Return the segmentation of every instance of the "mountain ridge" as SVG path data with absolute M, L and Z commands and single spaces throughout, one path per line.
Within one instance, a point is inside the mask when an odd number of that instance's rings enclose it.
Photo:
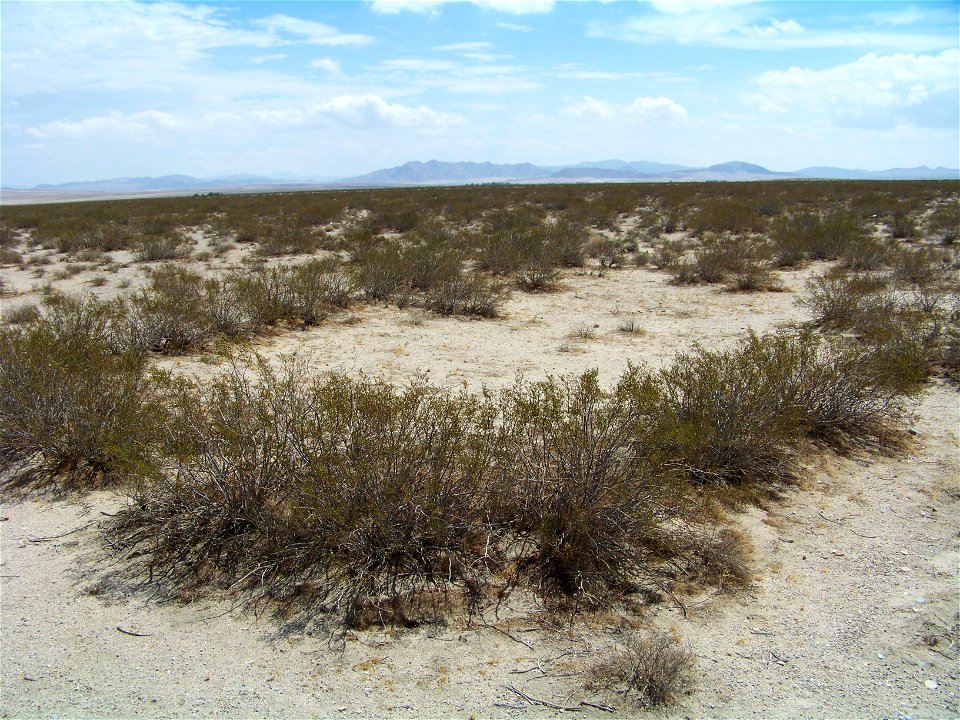
M 277 186 L 296 188 L 323 187 L 392 187 L 489 183 L 656 181 L 734 181 L 776 179 L 914 179 L 960 179 L 960 169 L 923 166 L 872 171 L 825 166 L 813 166 L 790 172 L 775 171 L 759 165 L 737 160 L 701 167 L 695 167 L 649 161 L 626 161 L 611 159 L 558 166 L 540 166 L 529 163 L 502 164 L 487 162 L 410 161 L 399 166 L 379 169 L 362 175 L 333 180 L 296 179 L 244 174 L 205 178 L 179 174 L 131 177 L 37 185 L 30 188 L 8 188 L 41 192 L 78 192 L 101 193 L 135 192 L 241 190 Z

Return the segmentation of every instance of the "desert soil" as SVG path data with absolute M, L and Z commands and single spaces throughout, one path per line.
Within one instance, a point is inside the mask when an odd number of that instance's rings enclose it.
M 109 582 L 115 559 L 102 542 L 101 526 L 125 501 L 120 494 L 104 491 L 80 496 L 3 501 L 0 511 L 0 672 L 2 717 L 323 717 L 447 717 L 536 718 L 564 714 L 555 708 L 532 704 L 511 688 L 553 705 L 575 707 L 581 717 L 607 717 L 608 712 L 579 702 L 616 703 L 617 699 L 585 690 L 583 670 L 631 631 L 615 614 L 585 616 L 566 624 L 521 597 L 478 620 L 399 631 L 378 629 L 350 632 L 341 644 L 323 632 L 299 631 L 215 593 L 184 603 L 162 603 L 145 591 Z M 960 666 L 947 638 L 932 647 L 922 639 L 947 634 L 957 621 L 960 479 L 957 387 L 938 381 L 929 386 L 912 405 L 912 445 L 894 456 L 810 457 L 801 487 L 787 489 L 781 499 L 733 516 L 754 543 L 755 580 L 748 589 L 692 599 L 684 611 L 670 603 L 650 607 L 632 621 L 641 628 L 661 627 L 682 638 L 698 658 L 694 687 L 658 717 L 943 718 L 960 716 Z M 378 306 L 356 307 L 309 331 L 291 331 L 258 340 L 253 349 L 273 359 L 292 352 L 309 358 L 312 367 L 381 376 L 398 382 L 422 372 L 436 385 L 498 388 L 512 383 L 518 373 L 529 379 L 599 368 L 603 382 L 612 383 L 630 360 L 660 367 L 697 341 L 709 348 L 730 347 L 750 328 L 763 332 L 804 318 L 797 300 L 806 278 L 823 268 L 781 274 L 785 292 L 734 295 L 717 286 L 673 287 L 664 274 L 647 269 L 568 272 L 561 293 L 512 296 L 503 319 L 478 321 L 436 318 L 417 311 Z M 212 353 L 157 363 L 188 374 L 216 373 L 224 358 Z M 93 291 L 106 295 L 142 281 L 141 271 L 131 265 Z M 4 273 L 23 301 L 41 292 L 20 270 Z M 82 274 L 57 281 L 65 289 L 90 288 Z M 629 335 L 618 328 L 631 319 L 642 331 Z M 619 717 L 639 713 L 620 706 Z

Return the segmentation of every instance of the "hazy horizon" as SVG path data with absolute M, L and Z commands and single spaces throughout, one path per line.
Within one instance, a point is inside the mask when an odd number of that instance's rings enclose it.
M 921 166 L 957 168 L 960 149 L 958 10 L 957 2 L 742 2 L 734 1 L 608 2 L 381 0 L 370 2 L 45 3 L 4 0 L 1 4 L 0 85 L 3 112 L 0 181 L 6 187 L 127 177 L 185 174 L 205 178 L 234 174 L 342 178 L 419 160 L 521 163 L 554 166 L 616 158 L 703 167 L 736 159 L 784 172 L 817 165 L 869 170 Z

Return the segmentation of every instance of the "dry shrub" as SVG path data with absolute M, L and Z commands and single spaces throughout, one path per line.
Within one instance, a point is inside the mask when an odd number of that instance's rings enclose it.
M 522 570 L 545 595 L 573 597 L 590 604 L 632 588 L 639 578 L 648 577 L 655 562 L 671 552 L 666 549 L 672 542 L 666 524 L 673 513 L 676 497 L 670 495 L 665 484 L 634 450 L 634 420 L 621 402 L 598 386 L 596 370 L 577 377 L 533 383 L 518 383 L 501 397 L 503 423 L 497 472 L 501 482 L 497 514 L 520 542 L 518 562 Z
M 561 273 L 553 264 L 546 260 L 539 260 L 526 263 L 516 270 L 516 284 L 519 289 L 528 292 L 550 292 L 558 289 Z
M 131 345 L 145 350 L 170 354 L 177 354 L 197 348 L 209 338 L 213 331 L 213 323 L 209 312 L 203 278 L 198 274 L 174 265 L 163 265 L 152 273 L 150 288 L 138 291 L 130 298 L 127 319 Z
M 23 476 L 42 485 L 56 483 L 69 487 L 86 488 L 149 472 L 154 436 L 163 413 L 155 402 L 142 355 L 129 352 L 117 354 L 97 333 L 88 333 L 86 321 L 58 325 L 56 319 L 40 319 L 24 327 L 0 332 L 0 456 L 5 464 L 22 466 Z
M 503 285 L 476 273 L 465 273 L 458 277 L 435 286 L 427 295 L 425 305 L 428 309 L 441 315 L 463 315 L 488 318 L 498 317 L 508 294 Z
M 731 198 L 705 198 L 700 204 L 688 217 L 687 226 L 698 233 L 710 231 L 719 233 L 724 232 L 740 233 L 745 232 L 755 232 L 763 230 L 764 224 L 763 218 L 755 208 L 741 201 Z
M 651 261 L 656 269 L 665 269 L 673 265 L 679 261 L 687 249 L 687 243 L 682 240 L 678 239 L 676 240 L 666 240 L 659 243 L 655 246 L 651 256 Z
M 378 381 L 308 377 L 302 365 L 290 365 L 276 373 L 261 362 L 252 383 L 237 366 L 205 388 L 193 388 L 195 403 L 181 402 L 189 435 L 175 444 L 189 448 L 163 480 L 140 491 L 135 505 L 120 516 L 115 533 L 120 545 L 150 548 L 150 569 L 175 589 L 196 583 L 223 581 L 281 601 L 338 613 L 348 625 L 357 623 L 372 607 L 382 610 L 384 620 L 414 622 L 417 602 L 454 588 L 474 602 L 493 559 L 487 552 L 490 537 L 484 508 L 492 426 L 489 406 L 473 396 L 441 393 L 418 381 L 402 391 Z
M 183 235 L 178 230 L 159 235 L 149 234 L 142 238 L 134 251 L 134 258 L 140 262 L 149 262 L 172 261 L 183 257 L 188 253 Z
M 587 670 L 587 685 L 589 689 L 614 691 L 627 701 L 642 707 L 661 707 L 669 704 L 690 687 L 696 656 L 681 645 L 670 635 L 657 630 L 644 636 L 632 635 L 622 647 L 609 653 Z

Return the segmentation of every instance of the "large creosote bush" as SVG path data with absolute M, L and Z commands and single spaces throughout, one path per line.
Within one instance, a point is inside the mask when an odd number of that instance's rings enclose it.
M 634 420 L 615 396 L 600 389 L 595 370 L 578 377 L 517 384 L 501 396 L 503 421 L 499 443 L 498 472 L 501 490 L 494 502 L 500 506 L 496 514 L 510 528 L 523 547 L 518 559 L 520 571 L 548 596 L 572 596 L 590 603 L 633 588 L 658 561 L 670 556 L 670 534 L 665 526 L 676 511 L 677 496 L 670 496 L 663 478 L 655 477 L 648 463 L 634 451 Z
M 65 487 L 86 488 L 149 472 L 156 433 L 163 414 L 155 398 L 142 355 L 128 351 L 115 353 L 95 326 L 97 320 L 82 319 L 63 324 L 49 317 L 0 334 L 0 460 L 18 469 L 22 478 L 31 478 L 41 484 L 59 484 Z
M 678 357 L 671 367 L 661 371 L 653 389 L 661 395 L 653 406 L 658 411 L 644 442 L 667 464 L 678 468 L 696 482 L 711 485 L 737 486 L 748 495 L 794 477 L 796 449 L 805 440 L 820 441 L 840 451 L 855 445 L 882 445 L 894 443 L 898 436 L 895 429 L 902 412 L 899 389 L 877 380 L 874 355 L 857 345 L 839 340 L 826 342 L 810 330 L 758 336 L 751 333 L 735 350 L 712 352 L 699 347 Z
M 196 411 L 181 401 L 188 432 L 175 443 L 185 450 L 164 480 L 144 488 L 115 531 L 121 545 L 149 545 L 151 570 L 176 586 L 219 579 L 273 598 L 337 612 L 349 625 L 371 622 L 413 622 L 432 592 L 458 588 L 470 603 L 477 600 L 493 559 L 485 506 L 493 407 L 472 395 L 443 393 L 419 381 L 400 391 L 382 382 L 341 376 L 309 377 L 302 366 L 292 365 L 276 373 L 261 363 L 253 383 L 237 367 L 205 388 L 194 387 Z

